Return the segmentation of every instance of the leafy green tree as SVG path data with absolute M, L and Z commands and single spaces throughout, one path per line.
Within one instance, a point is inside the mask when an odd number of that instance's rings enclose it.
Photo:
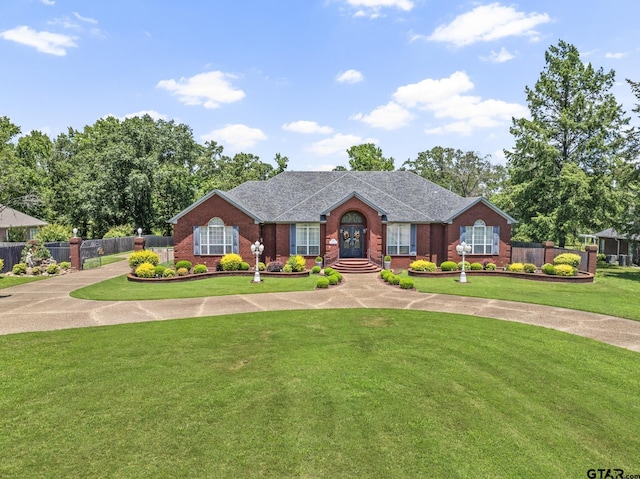
M 481 196 L 489 197 L 501 189 L 506 178 L 506 169 L 500 165 L 493 165 L 490 161 L 490 156 L 481 157 L 478 153 L 471 151 L 463 152 L 462 150 L 437 146 L 429 150 L 420 152 L 415 160 L 407 160 L 400 169 L 413 172 L 443 187 L 447 188 L 464 197 Z
M 367 143 L 350 147 L 347 151 L 349 158 L 349 166 L 351 171 L 394 171 L 394 160 L 392 157 L 388 158 L 384 158 L 381 148 L 377 147 L 372 143 Z
M 593 68 L 591 64 L 583 63 L 575 46 L 562 41 L 556 46 L 551 46 L 545 54 L 546 65 L 534 87 L 525 89 L 531 117 L 514 119 L 510 130 L 515 139 L 513 150 L 505 150 L 509 175 L 508 198 L 504 198 L 505 203 L 513 207 L 511 214 L 520 221 L 520 233 L 525 232 L 533 241 L 554 240 L 564 247 L 570 231 L 588 231 L 612 224 L 624 207 L 622 190 L 615 187 L 620 173 L 624 168 L 624 151 L 628 140 L 625 128 L 629 121 L 610 90 L 614 84 L 615 73 Z M 578 194 L 571 202 L 567 201 L 570 184 L 577 188 Z M 569 163 L 583 172 L 579 175 Z

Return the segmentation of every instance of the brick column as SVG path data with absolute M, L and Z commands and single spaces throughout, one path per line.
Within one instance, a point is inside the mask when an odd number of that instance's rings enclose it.
M 548 263 L 553 264 L 554 254 L 554 243 L 550 241 L 546 241 L 542 243 L 542 244 L 544 248 L 544 264 Z
M 70 260 L 72 269 L 80 270 L 82 269 L 80 249 L 82 242 L 82 238 L 78 237 L 73 237 L 69 239 L 70 247 Z
M 588 245 L 584 248 L 588 254 L 587 267 L 588 272 L 595 275 L 596 271 L 597 261 L 598 246 L 594 245 Z
M 134 240 L 134 251 L 140 251 L 145 249 L 146 239 L 143 237 L 136 237 Z

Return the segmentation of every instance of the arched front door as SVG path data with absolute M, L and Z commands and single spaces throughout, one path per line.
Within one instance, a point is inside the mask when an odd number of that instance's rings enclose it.
M 340 230 L 340 258 L 359 258 L 364 257 L 365 251 L 364 245 L 365 241 L 365 231 L 366 227 L 363 215 L 354 211 L 346 213 L 341 219 Z

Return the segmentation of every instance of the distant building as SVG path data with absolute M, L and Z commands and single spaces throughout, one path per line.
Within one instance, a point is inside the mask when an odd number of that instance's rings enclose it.
M 9 207 L 0 205 L 0 241 L 8 241 L 9 228 L 25 228 L 26 232 L 26 240 L 33 239 L 40 227 L 48 224 L 48 223 L 39 219 L 35 218 Z

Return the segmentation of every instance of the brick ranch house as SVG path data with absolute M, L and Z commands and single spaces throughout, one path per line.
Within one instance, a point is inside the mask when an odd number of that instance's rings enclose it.
M 306 258 L 308 267 L 313 266 L 316 256 L 324 256 L 326 266 L 344 258 L 364 258 L 380 266 L 384 255 L 391 255 L 393 268 L 406 268 L 417 258 L 430 260 L 438 264 L 446 260 L 461 261 L 455 246 L 465 240 L 473 249 L 467 257 L 470 262 L 489 260 L 500 266 L 509 264 L 511 224 L 516 220 L 482 197 L 464 198 L 413 173 L 405 171 L 375 172 L 338 171 L 334 172 L 303 172 L 285 171 L 266 181 L 249 181 L 229 191 L 213 190 L 167 221 L 174 225 L 175 260 L 187 260 L 213 267 L 225 253 L 237 253 L 251 265 L 255 260 L 249 247 L 258 239 L 264 243 L 263 262 L 285 261 L 289 256 L 299 254 Z

